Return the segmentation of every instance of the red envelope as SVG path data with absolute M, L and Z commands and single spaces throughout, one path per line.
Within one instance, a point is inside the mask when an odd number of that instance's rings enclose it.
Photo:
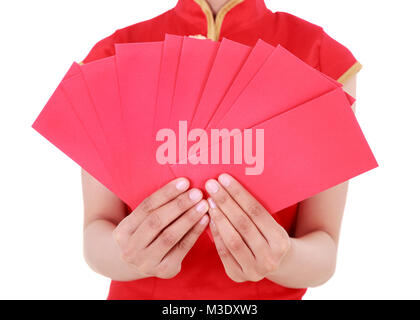
M 166 34 L 163 46 L 162 60 L 160 69 L 158 90 L 154 122 L 153 130 L 155 138 L 158 131 L 163 128 L 167 128 L 169 126 L 169 122 L 176 82 L 176 80 L 180 57 L 183 44 L 184 36 L 179 36 Z M 165 181 L 165 173 L 160 170 L 154 179 L 158 181 Z M 153 139 L 154 146 L 153 150 L 157 149 L 157 143 L 155 139 Z M 153 158 L 152 161 L 156 162 Z
M 127 169 L 131 182 L 128 183 L 127 189 L 134 194 L 143 194 L 140 190 L 142 181 L 153 186 L 159 186 L 160 184 L 154 177 L 155 171 L 153 167 L 156 162 L 150 159 L 154 159 L 153 150 L 153 130 L 158 84 L 163 46 L 163 42 L 150 42 L 148 43 L 122 44 L 116 44 L 116 60 L 117 72 L 121 97 L 121 103 L 124 125 L 125 123 L 128 148 L 128 164 Z
M 360 128 L 346 96 L 342 89 L 338 88 L 332 91 L 261 123 L 253 128 L 255 136 L 255 129 L 264 130 L 264 172 L 260 175 L 246 175 L 246 165 L 225 165 L 221 164 L 201 165 L 172 165 L 172 169 L 177 176 L 189 176 L 195 186 L 202 186 L 209 177 L 215 177 L 224 172 L 232 174 L 272 213 L 277 212 L 298 202 L 306 199 L 336 185 L 344 182 L 362 173 L 377 167 L 377 163 L 370 149 Z M 213 144 L 207 154 L 208 158 L 219 145 Z M 244 135 L 245 131 L 241 130 L 240 135 Z M 234 159 L 233 151 L 229 156 Z M 255 138 L 253 146 L 255 151 Z
M 88 134 L 85 127 L 78 117 L 72 105 L 67 98 L 61 83 L 51 97 L 33 124 L 32 127 L 94 177 L 108 187 L 112 192 L 118 194 L 119 191 L 115 184 L 111 175 L 103 160 L 99 154 L 96 145 L 93 140 Z M 74 63 L 64 79 L 71 79 L 72 76 L 77 75 L 78 69 L 77 65 Z M 120 195 L 123 201 L 125 195 Z
M 154 130 L 155 134 L 160 129 L 168 127 L 175 88 L 178 68 L 184 37 L 174 35 L 166 34 L 163 46 L 162 60 L 160 69 L 156 108 L 156 115 L 154 119 Z
M 261 41 L 252 49 L 225 39 L 220 44 L 210 41 L 167 35 L 164 42 L 116 45 L 116 56 L 100 60 L 83 66 L 73 65 L 34 125 L 37 130 L 117 195 L 133 209 L 146 197 L 177 175 L 191 178 L 193 186 L 201 188 L 206 180 L 223 172 L 229 172 L 238 178 L 271 212 L 275 212 L 355 176 L 377 165 L 349 106 L 355 100 L 344 93 L 339 84 L 304 63 L 280 46 L 275 48 Z M 228 155 L 236 161 L 225 164 L 192 164 L 160 165 L 155 156 L 160 143 L 156 138 L 157 131 L 163 127 L 178 131 L 178 123 L 183 120 L 198 128 L 207 126 L 207 133 L 216 128 L 238 129 L 234 139 L 246 134 L 245 128 L 264 129 L 265 140 L 264 149 L 264 169 L 261 175 L 247 175 L 246 168 L 251 165 L 246 160 L 252 159 L 252 153 L 240 152 L 237 160 L 232 149 Z M 188 142 L 179 144 L 176 159 L 179 163 L 220 152 L 217 143 L 211 142 L 198 152 L 187 156 Z M 242 161 L 240 155 L 247 156 Z
M 211 69 L 220 43 L 207 39 L 198 39 L 189 37 L 185 37 L 183 43 L 177 75 L 173 101 L 171 111 L 169 127 L 174 129 L 178 127 L 178 121 L 184 120 L 190 123 L 193 117 Z
M 324 76 L 318 71 L 305 63 L 281 46 L 278 46 L 267 60 L 243 92 L 236 100 L 234 104 L 218 124 L 219 128 L 248 128 L 262 122 L 305 102 L 329 92 L 337 88 L 337 84 Z
M 216 127 L 220 121 L 230 109 L 233 104 L 257 73 L 268 58 L 273 52 L 275 48 L 262 40 L 258 40 L 257 44 L 252 49 L 248 57 L 228 91 L 223 100 L 208 123 L 207 127 L 212 128 Z
M 113 175 L 112 168 L 112 150 L 110 149 L 105 137 L 104 129 L 98 119 L 98 113 L 89 92 L 79 66 L 75 64 L 78 69 L 77 74 L 63 80 L 61 86 L 77 117 L 80 121 L 85 129 L 86 132 L 89 137 L 94 143 L 99 155 L 103 160 L 111 176 Z M 114 187 L 118 189 L 120 187 L 116 186 Z
M 215 126 L 215 124 L 210 128 L 229 129 L 242 129 L 249 128 L 255 125 L 293 108 L 296 106 L 342 86 L 339 83 L 324 75 L 317 70 L 304 63 L 299 59 L 281 46 L 278 46 L 264 62 L 260 57 L 259 62 L 264 64 L 257 70 L 254 67 L 253 72 L 249 72 L 241 79 L 247 79 L 247 82 L 243 81 L 240 82 L 242 91 L 236 90 L 237 94 L 233 104 Z M 256 52 L 269 53 L 269 48 L 263 43 L 260 44 L 262 49 Z M 198 153 L 195 149 L 196 145 L 189 149 L 189 154 Z M 177 163 L 187 163 L 186 155 Z M 347 95 L 346 96 L 349 102 L 353 103 L 354 99 Z M 210 136 L 210 131 L 207 127 L 207 135 Z
M 251 51 L 252 48 L 224 38 L 221 42 L 213 65 L 209 75 L 202 95 L 192 120 L 191 128 L 200 128 L 204 130 L 221 102 L 228 91 L 237 75 Z
M 124 126 L 122 115 L 121 103 L 118 81 L 116 70 L 115 56 L 102 59 L 81 66 L 80 68 L 94 106 L 95 106 L 97 119 L 106 139 L 107 148 L 110 152 L 111 162 L 109 165 L 112 169 L 112 175 L 118 178 L 122 192 L 126 192 L 125 188 L 129 180 L 129 176 L 127 176 L 127 156 L 128 152 Z
M 275 48 L 261 40 L 259 40 L 253 49 L 223 38 L 219 51 L 212 69 L 214 76 L 209 78 L 204 94 L 197 109 L 200 111 L 194 117 L 191 128 L 198 128 L 202 129 L 212 127 L 216 127 L 216 125 L 230 109 L 238 97 L 247 86 L 264 63 L 270 54 L 274 51 Z M 185 151 L 182 155 L 180 151 L 180 162 L 185 162 L 187 155 Z M 195 149 L 190 149 L 189 152 L 195 153 Z M 224 73 L 228 74 L 224 80 Z M 231 85 L 232 79 L 234 81 Z
M 223 126 L 222 120 L 227 121 L 229 120 L 223 119 L 230 110 L 232 106 L 243 92 L 247 89 L 248 85 L 253 82 L 264 86 L 264 81 L 257 83 L 264 75 L 259 74 L 260 71 L 266 62 L 268 63 L 273 60 L 279 59 L 281 54 L 288 55 L 291 60 L 296 64 L 301 64 L 301 61 L 293 55 L 289 54 L 287 50 L 279 46 L 278 49 L 268 44 L 261 40 L 260 39 L 252 50 L 247 60 L 226 95 L 209 122 L 207 128 L 219 128 Z M 306 69 L 312 69 L 311 71 L 316 73 L 331 82 L 331 88 L 341 87 L 343 85 L 328 76 L 316 71 L 305 64 Z M 234 119 L 236 116 L 235 112 L 240 112 L 236 115 L 240 116 L 245 110 L 239 110 L 240 107 L 236 107 L 236 109 L 230 113 Z M 347 94 L 346 94 L 351 106 L 356 100 Z M 260 78 L 254 81 L 254 77 L 258 74 Z M 272 66 L 268 65 L 264 67 L 268 70 Z M 265 107 L 259 110 L 265 112 Z M 278 110 L 279 114 L 283 110 Z

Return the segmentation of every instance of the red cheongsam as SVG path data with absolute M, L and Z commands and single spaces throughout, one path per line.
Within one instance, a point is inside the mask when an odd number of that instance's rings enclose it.
M 289 14 L 281 12 L 274 13 L 267 9 L 263 0 L 229 0 L 215 17 L 205 0 L 179 0 L 174 8 L 152 19 L 118 30 L 113 34 L 97 43 L 82 63 L 87 63 L 94 60 L 113 55 L 115 43 L 163 41 L 166 33 L 178 35 L 204 35 L 213 40 L 225 38 L 251 46 L 261 39 L 274 46 L 280 44 L 308 64 L 343 84 L 360 70 L 361 66 L 348 49 L 327 35 L 322 28 Z M 235 283 L 226 274 L 213 242 L 204 232 L 184 260 L 181 272 L 175 277 L 171 279 L 148 278 L 130 282 L 112 281 L 108 297 L 110 299 L 301 299 L 306 290 L 285 288 L 266 279 L 258 282 Z M 293 236 L 298 204 L 274 214 L 275 219 Z

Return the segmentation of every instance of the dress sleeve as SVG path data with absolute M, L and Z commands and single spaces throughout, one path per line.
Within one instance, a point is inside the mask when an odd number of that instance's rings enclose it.
M 82 64 L 88 63 L 93 61 L 111 56 L 115 54 L 115 50 L 114 45 L 116 43 L 117 33 L 116 31 L 115 33 L 108 37 L 98 42 L 91 50 L 87 56 L 81 63 Z
M 320 51 L 320 71 L 338 81 L 343 84 L 353 76 L 361 70 L 362 66 L 356 59 L 350 51 L 350 50 L 332 38 L 327 34 L 323 30 Z

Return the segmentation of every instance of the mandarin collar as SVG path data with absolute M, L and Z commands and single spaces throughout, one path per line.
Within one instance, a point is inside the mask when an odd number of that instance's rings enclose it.
M 179 0 L 174 10 L 177 15 L 190 23 L 200 27 L 207 31 L 207 37 L 216 41 L 225 34 L 235 32 L 245 25 L 251 24 L 266 14 L 271 12 L 266 6 L 263 0 L 230 0 L 221 8 L 216 17 L 212 13 L 211 9 L 206 0 Z

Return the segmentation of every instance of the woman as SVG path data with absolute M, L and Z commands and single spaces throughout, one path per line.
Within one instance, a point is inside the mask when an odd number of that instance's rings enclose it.
M 129 209 L 113 194 L 84 171 L 82 175 L 85 209 L 84 249 L 86 261 L 96 271 L 112 279 L 108 299 L 301 299 L 307 288 L 323 284 L 334 274 L 340 227 L 345 204 L 348 183 L 337 186 L 282 211 L 271 215 L 229 174 L 209 178 L 205 188 L 210 197 L 206 200 L 201 190 L 189 188 L 188 178 L 179 178 L 153 193 L 136 208 Z M 356 92 L 356 74 L 362 67 L 347 49 L 331 38 L 321 28 L 286 13 L 273 13 L 266 8 L 263 0 L 179 0 L 176 7 L 153 19 L 119 30 L 96 45 L 85 59 L 85 63 L 114 54 L 114 43 L 154 41 L 164 40 L 165 33 L 184 35 L 203 35 L 216 41 L 224 37 L 253 46 L 259 38 L 273 45 L 280 44 L 311 66 L 344 84 L 344 88 L 354 97 Z M 202 234 L 209 222 L 214 241 Z

